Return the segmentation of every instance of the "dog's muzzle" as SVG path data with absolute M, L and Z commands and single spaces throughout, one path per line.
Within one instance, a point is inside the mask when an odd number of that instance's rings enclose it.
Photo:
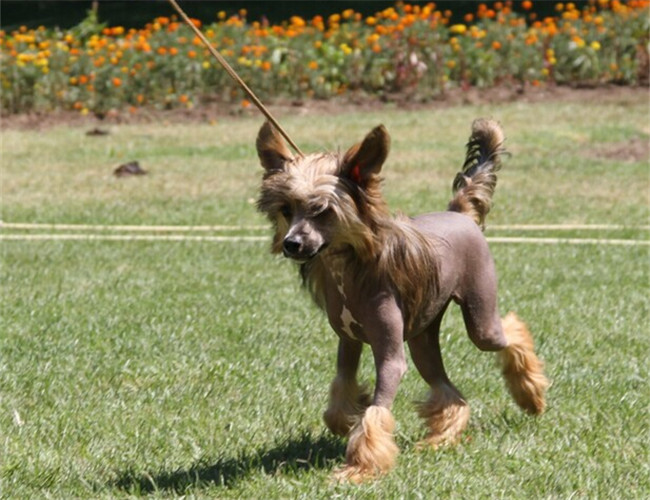
M 300 261 L 307 261 L 316 256 L 326 245 L 322 245 L 319 247 L 314 247 L 305 242 L 302 237 L 296 236 L 284 238 L 283 245 L 283 253 L 285 257 Z

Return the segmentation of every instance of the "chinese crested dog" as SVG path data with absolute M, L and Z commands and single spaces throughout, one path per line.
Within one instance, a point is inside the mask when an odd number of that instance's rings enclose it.
M 380 172 L 389 152 L 390 138 L 384 126 L 378 126 L 344 154 L 320 153 L 294 157 L 276 130 L 266 122 L 259 131 L 256 146 L 264 171 L 258 207 L 275 226 L 272 250 L 298 262 L 302 279 L 317 305 L 324 310 L 339 339 L 336 377 L 331 384 L 328 406 L 323 416 L 327 427 L 335 434 L 348 437 L 346 464 L 335 473 L 338 478 L 357 482 L 391 470 L 399 453 L 393 434 L 395 423 L 390 409 L 406 367 L 404 343 L 408 345 L 414 364 L 429 387 L 429 397 L 417 407 L 428 431 L 422 445 L 435 447 L 457 443 L 469 420 L 469 406 L 461 393 L 448 378 L 440 355 L 439 332 L 443 315 L 452 301 L 460 306 L 469 337 L 480 350 L 497 352 L 505 381 L 516 403 L 530 415 L 544 412 L 547 381 L 526 325 L 512 312 L 501 320 L 497 308 L 497 280 L 493 260 L 482 232 L 496 183 L 504 137 L 500 126 L 492 120 L 478 119 L 473 124 L 464 166 L 453 182 L 453 196 L 446 211 L 411 217 L 390 214 L 380 190 Z M 370 345 L 376 368 L 375 394 L 370 395 L 357 383 L 356 374 L 364 344 Z

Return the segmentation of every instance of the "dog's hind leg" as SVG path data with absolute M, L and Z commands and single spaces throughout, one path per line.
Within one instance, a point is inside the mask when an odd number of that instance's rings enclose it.
M 358 421 L 371 402 L 370 396 L 357 382 L 356 375 L 363 346 L 361 342 L 350 339 L 341 338 L 339 342 L 337 361 L 337 374 L 330 386 L 329 405 L 323 416 L 324 421 L 332 433 L 342 436 L 346 436 L 350 430 Z
M 533 339 L 526 326 L 514 313 L 510 312 L 502 321 L 503 332 L 509 344 L 498 354 L 502 368 L 502 372 L 510 392 L 518 405 L 527 412 L 531 414 L 541 414 L 545 408 L 545 393 L 549 385 L 548 381 L 543 372 L 543 364 L 534 351 Z
M 441 355 L 439 340 L 439 330 L 442 317 L 442 312 L 438 319 L 431 325 L 427 331 L 409 340 L 408 344 L 414 363 L 420 374 L 431 387 L 426 401 L 418 403 L 418 414 L 424 419 L 427 430 L 427 436 L 418 446 L 436 448 L 443 445 L 456 444 L 467 425 L 470 413 L 469 406 L 460 392 L 450 381 L 445 371 Z
M 470 338 L 479 349 L 486 351 L 497 351 L 502 370 L 507 386 L 516 402 L 522 409 L 531 414 L 541 414 L 545 408 L 545 393 L 549 383 L 543 372 L 543 364 L 534 352 L 533 339 L 526 326 L 514 313 L 509 313 L 503 320 L 498 315 L 496 294 L 496 278 L 474 281 L 472 289 L 466 292 L 461 307 L 466 327 Z
M 481 350 L 490 351 L 496 351 L 508 389 L 517 404 L 527 413 L 535 415 L 541 414 L 545 408 L 545 395 L 549 383 L 543 372 L 543 363 L 537 356 L 534 350 L 533 339 L 526 326 L 514 313 L 509 313 L 505 318 L 500 319 L 497 311 L 492 312 L 489 316 L 485 315 L 482 322 L 479 314 L 481 308 L 473 308 L 462 306 L 466 324 L 470 337 Z

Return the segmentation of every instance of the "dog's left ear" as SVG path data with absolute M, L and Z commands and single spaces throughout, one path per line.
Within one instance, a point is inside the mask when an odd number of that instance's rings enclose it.
M 263 124 L 257 136 L 256 145 L 257 151 L 262 165 L 266 170 L 268 174 L 283 170 L 284 164 L 294 159 L 293 155 L 288 148 L 280 135 L 268 121 Z
M 364 139 L 361 143 L 350 148 L 345 154 L 343 158 L 341 170 L 341 175 L 348 177 L 360 186 L 364 186 L 371 175 L 379 173 L 388 155 L 390 147 L 390 137 L 386 129 L 383 125 L 379 125 L 372 130 Z

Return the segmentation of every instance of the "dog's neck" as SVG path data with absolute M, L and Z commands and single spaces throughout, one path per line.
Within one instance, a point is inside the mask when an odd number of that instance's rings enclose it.
M 326 309 L 327 284 L 336 276 L 344 276 L 347 282 L 358 291 L 376 288 L 390 289 L 391 293 L 398 297 L 398 301 L 404 308 L 404 313 L 407 325 L 418 312 L 427 296 L 437 288 L 439 265 L 436 258 L 435 243 L 423 236 L 406 216 L 400 216 L 381 221 L 376 231 L 369 234 L 363 244 L 357 239 L 356 246 L 351 244 L 330 246 L 310 261 L 301 266 L 301 274 L 305 285 L 320 308 Z M 410 287 L 411 283 L 421 283 L 415 295 Z

